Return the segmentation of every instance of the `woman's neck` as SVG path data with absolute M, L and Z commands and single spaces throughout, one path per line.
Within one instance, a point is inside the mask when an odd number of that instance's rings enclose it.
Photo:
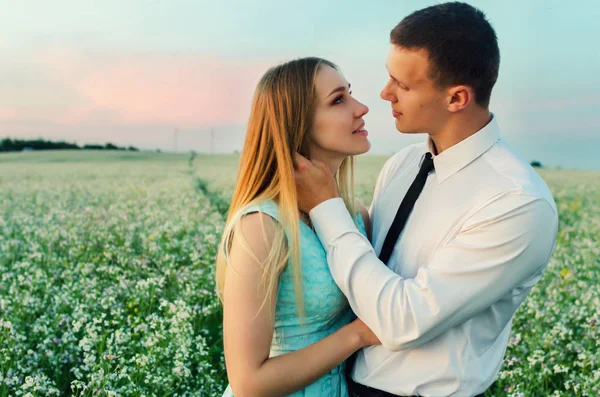
M 328 164 L 330 170 L 332 175 L 336 175 L 345 157 L 338 154 L 334 154 L 326 151 L 315 148 L 311 148 L 309 152 L 311 160 L 319 160 Z

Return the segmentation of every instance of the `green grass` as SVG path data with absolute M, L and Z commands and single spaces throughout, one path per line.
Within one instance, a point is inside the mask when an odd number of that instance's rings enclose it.
M 84 151 L 0 154 L 0 396 L 56 396 L 79 395 L 166 396 L 219 395 L 226 383 L 222 350 L 221 307 L 214 293 L 214 259 L 229 198 L 233 190 L 238 159 L 235 155 L 197 155 L 191 163 L 189 154 Z M 600 396 L 600 271 L 600 172 L 545 170 L 539 170 L 552 190 L 559 209 L 560 228 L 556 249 L 545 275 L 516 314 L 504 365 L 490 396 Z M 368 205 L 376 179 L 385 157 L 358 157 L 357 162 L 356 194 Z

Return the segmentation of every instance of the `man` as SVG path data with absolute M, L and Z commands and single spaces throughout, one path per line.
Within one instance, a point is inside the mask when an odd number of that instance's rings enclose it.
M 387 66 L 390 78 L 380 95 L 390 102 L 397 129 L 404 133 L 428 133 L 427 143 L 406 147 L 387 161 L 378 178 L 370 211 L 373 228 L 372 244 L 359 233 L 337 192 L 335 181 L 323 163 L 309 161 L 298 155 L 296 161 L 296 180 L 301 210 L 309 213 L 316 231 L 327 252 L 332 275 L 356 314 L 373 330 L 383 344 L 359 351 L 349 381 L 351 396 L 473 396 L 482 394 L 494 381 L 500 369 L 510 333 L 512 316 L 536 282 L 541 278 L 554 247 L 558 225 L 557 210 L 549 189 L 539 175 L 500 138 L 498 126 L 488 107 L 492 89 L 497 79 L 500 58 L 496 35 L 482 12 L 465 3 L 446 3 L 419 10 L 402 20 L 392 31 Z

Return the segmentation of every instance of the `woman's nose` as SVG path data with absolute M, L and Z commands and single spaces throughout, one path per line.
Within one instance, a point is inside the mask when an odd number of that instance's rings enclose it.
M 369 109 L 368 107 L 361 102 L 359 101 L 357 101 L 358 105 L 356 115 L 357 113 L 357 117 L 361 117 L 368 113 Z

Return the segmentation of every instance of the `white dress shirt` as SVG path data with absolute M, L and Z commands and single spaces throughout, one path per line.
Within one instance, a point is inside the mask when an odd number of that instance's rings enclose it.
M 431 173 L 395 246 L 388 267 L 377 258 L 385 238 L 401 202 L 414 179 L 426 152 L 432 152 L 431 141 L 405 148 L 387 161 L 378 178 L 370 211 L 373 228 L 373 245 L 359 233 L 341 198 L 331 199 L 314 208 L 310 216 L 319 237 L 327 251 L 331 273 L 356 314 L 369 326 L 382 342 L 382 346 L 367 347 L 359 352 L 353 374 L 355 382 L 399 395 L 444 396 L 473 396 L 486 390 L 498 375 L 507 345 L 514 313 L 535 283 L 540 279 L 553 251 L 558 229 L 557 210 L 550 191 L 543 180 L 527 162 L 516 155 L 500 137 L 497 121 L 493 119 L 483 129 L 434 157 L 435 170 Z

